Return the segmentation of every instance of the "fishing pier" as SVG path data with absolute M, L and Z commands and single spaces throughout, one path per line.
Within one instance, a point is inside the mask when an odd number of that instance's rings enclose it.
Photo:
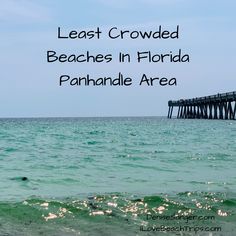
M 168 118 L 172 119 L 174 107 L 179 108 L 177 113 L 176 118 L 181 119 L 225 119 L 236 120 L 236 91 L 233 92 L 225 93 L 208 96 L 189 99 L 182 99 L 174 101 L 170 100 L 168 103 L 169 108 L 168 113 Z

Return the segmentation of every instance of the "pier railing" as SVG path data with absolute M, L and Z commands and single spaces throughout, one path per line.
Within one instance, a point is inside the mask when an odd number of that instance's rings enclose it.
M 176 117 L 184 119 L 232 119 L 232 120 L 236 119 L 236 91 L 233 92 L 225 93 L 207 96 L 194 98 L 190 99 L 182 99 L 174 101 L 170 100 L 168 103 L 169 108 L 168 113 L 168 118 L 172 118 L 173 114 L 174 107 L 178 107 L 178 111 Z

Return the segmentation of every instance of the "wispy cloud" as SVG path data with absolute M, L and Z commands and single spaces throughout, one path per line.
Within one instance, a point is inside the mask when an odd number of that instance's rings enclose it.
M 175 5 L 183 2 L 187 0 L 128 0 L 118 0 L 120 1 L 114 0 L 96 0 L 99 2 L 105 5 L 113 7 L 118 7 L 120 8 L 130 6 L 134 4 L 136 5 L 138 4 L 153 5 L 157 6 L 164 5 Z
M 0 7 L 0 21 L 5 22 L 22 23 L 31 22 L 44 21 L 49 20 L 50 16 L 49 12 L 47 8 L 41 5 L 40 5 L 34 1 L 26 0 L 1 0 Z

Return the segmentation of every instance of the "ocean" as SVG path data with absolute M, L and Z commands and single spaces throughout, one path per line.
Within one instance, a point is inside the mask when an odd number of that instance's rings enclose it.
M 167 119 L 163 117 L 147 117 L 117 118 L 62 118 L 0 119 L 0 236 L 66 236 L 83 235 L 87 236 L 148 235 L 236 235 L 236 121 L 218 120 L 195 120 Z

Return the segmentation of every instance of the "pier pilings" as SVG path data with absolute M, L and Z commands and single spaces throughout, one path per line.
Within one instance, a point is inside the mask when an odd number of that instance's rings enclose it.
M 225 119 L 236 120 L 236 91 L 233 92 L 225 93 L 208 96 L 189 99 L 182 99 L 174 101 L 170 100 L 168 103 L 169 108 L 168 111 L 168 118 L 172 118 L 173 116 L 174 107 L 178 107 L 177 108 L 176 118 L 181 119 Z

